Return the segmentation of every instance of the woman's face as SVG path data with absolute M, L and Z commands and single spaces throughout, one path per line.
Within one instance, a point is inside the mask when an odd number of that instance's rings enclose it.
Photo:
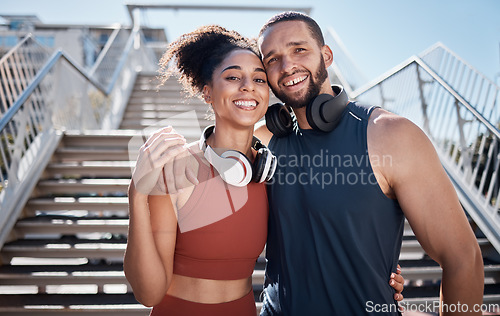
M 260 59 L 251 51 L 242 49 L 238 49 L 231 52 L 219 66 L 213 72 L 211 85 L 205 86 L 204 91 L 205 98 L 209 95 L 213 108 L 217 124 L 225 123 L 232 125 L 236 128 L 247 127 L 253 127 L 254 124 L 263 117 L 267 109 L 269 100 L 269 90 L 266 73 Z

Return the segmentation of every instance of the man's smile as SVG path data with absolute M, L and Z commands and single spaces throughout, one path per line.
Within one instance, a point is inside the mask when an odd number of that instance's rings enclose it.
M 303 75 L 287 81 L 282 84 L 286 87 L 288 87 L 293 86 L 297 84 L 302 82 L 308 78 L 308 76 L 307 75 Z

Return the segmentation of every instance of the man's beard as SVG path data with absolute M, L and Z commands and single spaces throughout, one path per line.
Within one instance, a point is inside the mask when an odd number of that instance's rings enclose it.
M 325 67 L 323 56 L 321 56 L 320 64 L 315 76 L 313 77 L 309 71 L 307 71 L 310 79 L 308 88 L 306 94 L 302 97 L 296 97 L 293 95 L 287 95 L 281 91 L 276 91 L 273 88 L 272 90 L 276 97 L 278 98 L 288 106 L 295 108 L 301 108 L 307 106 L 320 93 L 321 87 L 324 82 L 328 77 L 327 71 Z

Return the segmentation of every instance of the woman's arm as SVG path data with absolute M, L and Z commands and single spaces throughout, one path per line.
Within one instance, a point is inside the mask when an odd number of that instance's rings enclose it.
M 135 296 L 138 301 L 147 306 L 154 306 L 162 300 L 171 282 L 177 227 L 177 220 L 170 196 L 164 195 L 147 196 L 135 190 L 133 181 L 129 190 L 129 207 L 130 217 L 128 238 L 124 261 L 124 271 L 127 278 L 132 287 Z
M 160 302 L 167 290 L 171 281 L 177 224 L 174 207 L 172 205 L 171 197 L 164 192 L 157 191 L 153 193 L 156 184 L 162 182 L 161 169 L 174 157 L 185 142 L 181 137 L 176 137 L 173 141 L 168 133 L 172 129 L 168 127 L 160 130 L 153 134 L 139 150 L 139 156 L 132 177 L 128 192 L 129 200 L 129 228 L 127 246 L 124 259 L 124 271 L 127 278 L 132 287 L 137 300 L 147 306 L 153 306 Z

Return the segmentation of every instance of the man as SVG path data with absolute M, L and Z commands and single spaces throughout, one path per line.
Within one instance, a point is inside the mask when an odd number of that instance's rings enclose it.
M 397 314 L 391 292 L 385 280 L 395 268 L 400 252 L 404 214 L 423 248 L 443 268 L 441 298 L 445 304 L 467 304 L 470 315 L 475 304 L 481 304 L 484 278 L 481 252 L 452 185 L 442 167 L 432 145 L 423 132 L 410 121 L 381 109 L 364 108 L 351 103 L 344 109 L 337 127 L 329 133 L 312 130 L 307 117 L 307 107 L 318 94 L 334 95 L 326 70 L 332 63 L 333 53 L 325 44 L 319 26 L 309 17 L 300 13 L 288 12 L 272 17 L 261 30 L 258 41 L 269 84 L 276 96 L 292 108 L 296 118 L 296 124 L 288 137 L 276 137 L 264 126 L 257 128 L 256 135 L 265 142 L 278 158 L 278 169 L 273 184 L 269 186 L 270 216 L 267 249 L 266 277 L 262 315 L 359 315 L 374 311 L 376 306 L 387 314 Z
M 278 166 L 272 182 L 268 188 L 270 215 L 266 256 L 267 260 L 265 287 L 261 315 L 361 315 L 379 311 L 389 315 L 399 314 L 393 291 L 386 281 L 396 270 L 401 245 L 404 217 L 407 218 L 424 250 L 443 267 L 441 300 L 447 304 L 465 304 L 471 312 L 474 304 L 481 304 L 484 278 L 481 252 L 452 185 L 444 171 L 431 144 L 422 131 L 409 121 L 379 108 L 365 108 L 352 103 L 342 105 L 337 127 L 328 132 L 311 129 L 308 106 L 319 94 L 336 95 L 329 83 L 326 68 L 332 64 L 333 53 L 324 41 L 320 28 L 309 16 L 300 13 L 286 12 L 271 18 L 261 30 L 258 41 L 269 84 L 275 95 L 292 108 L 296 119 L 291 133 L 282 137 L 273 136 L 266 126 L 257 127 L 255 134 L 277 155 Z M 169 190 L 184 187 L 187 179 L 196 184 L 196 178 L 180 163 L 165 168 L 165 176 Z

